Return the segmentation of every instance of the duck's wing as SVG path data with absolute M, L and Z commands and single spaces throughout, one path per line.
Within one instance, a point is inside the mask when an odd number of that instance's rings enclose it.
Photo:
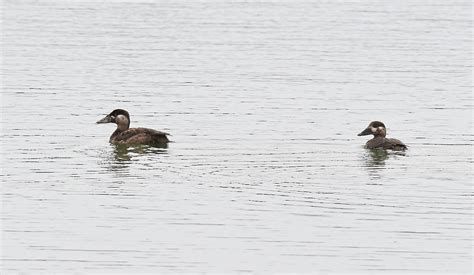
M 153 129 L 145 128 L 130 128 L 125 131 L 121 132 L 115 139 L 117 143 L 144 143 L 163 142 L 167 142 L 169 141 L 167 137 L 168 133 L 159 131 Z
M 388 149 L 399 150 L 406 150 L 407 148 L 407 147 L 404 143 L 397 139 L 393 138 L 386 138 L 387 145 Z
M 156 135 L 161 136 L 166 135 L 164 136 L 169 135 L 170 135 L 169 133 L 161 131 L 153 130 L 155 129 L 143 128 L 133 128 L 136 129 L 144 133 L 152 135 Z

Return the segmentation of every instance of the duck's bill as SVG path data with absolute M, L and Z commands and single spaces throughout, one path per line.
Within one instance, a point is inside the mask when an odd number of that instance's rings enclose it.
M 112 117 L 108 115 L 107 116 L 100 120 L 95 123 L 99 124 L 104 123 L 109 123 L 113 122 L 112 119 Z
M 360 133 L 357 135 L 360 136 L 371 135 L 372 133 L 371 129 L 369 128 L 367 128 Z

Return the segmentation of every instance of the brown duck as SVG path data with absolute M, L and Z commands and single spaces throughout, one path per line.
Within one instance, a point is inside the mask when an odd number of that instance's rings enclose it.
M 168 133 L 146 128 L 129 128 L 130 124 L 130 118 L 129 114 L 126 110 L 120 109 L 116 109 L 102 119 L 96 122 L 99 124 L 102 123 L 117 123 L 117 128 L 110 137 L 109 142 L 113 144 L 122 144 L 126 145 L 141 144 L 165 144 L 169 142 Z
M 407 146 L 398 139 L 390 138 L 386 138 L 386 127 L 382 122 L 378 121 L 372 121 L 369 125 L 365 130 L 358 134 L 358 136 L 370 135 L 371 134 L 375 136 L 365 144 L 365 148 L 370 149 L 374 149 L 378 148 L 383 149 L 388 149 L 400 151 L 406 150 Z

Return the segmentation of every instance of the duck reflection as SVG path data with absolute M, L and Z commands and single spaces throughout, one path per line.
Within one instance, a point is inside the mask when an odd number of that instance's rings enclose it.
M 386 150 L 382 149 L 372 149 L 370 150 L 366 150 L 368 151 L 368 155 L 366 157 L 366 167 L 381 167 L 385 166 L 385 161 L 389 158 L 389 154 Z
M 382 172 L 385 168 L 387 160 L 396 155 L 400 155 L 404 156 L 406 152 L 400 151 L 401 152 L 395 151 L 389 151 L 382 149 L 379 148 L 375 149 L 369 149 L 364 152 L 362 158 L 364 162 L 364 166 L 367 170 L 371 179 L 378 179 L 382 178 Z
M 107 170 L 121 175 L 126 176 L 129 172 L 129 166 L 138 158 L 146 156 L 158 155 L 167 154 L 168 144 L 159 144 L 157 145 L 138 145 L 134 146 L 120 145 L 110 145 L 112 150 L 107 150 L 107 152 L 104 152 L 101 163 Z
M 129 161 L 133 158 L 143 155 L 162 154 L 166 154 L 168 146 L 167 144 L 157 144 L 155 145 L 138 145 L 134 146 L 120 145 L 112 145 L 114 148 L 114 157 L 116 161 Z
M 389 155 L 387 151 L 382 149 L 369 149 L 371 150 L 366 150 L 366 151 L 363 156 L 364 164 L 363 166 L 366 168 L 370 179 L 378 179 L 382 178 L 382 174 L 381 173 L 383 169 L 384 171 L 385 166 L 385 162 L 389 157 Z

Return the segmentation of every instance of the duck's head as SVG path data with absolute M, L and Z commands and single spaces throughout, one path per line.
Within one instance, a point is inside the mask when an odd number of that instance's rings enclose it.
M 96 122 L 97 123 L 99 124 L 104 123 L 116 123 L 118 128 L 119 129 L 123 131 L 128 129 L 130 125 L 130 118 L 129 114 L 126 110 L 120 109 L 116 109 L 102 119 Z
M 379 121 L 372 121 L 365 130 L 358 134 L 358 136 L 363 136 L 372 134 L 372 135 L 376 136 L 380 136 L 385 137 L 386 135 L 386 129 L 385 124 Z

